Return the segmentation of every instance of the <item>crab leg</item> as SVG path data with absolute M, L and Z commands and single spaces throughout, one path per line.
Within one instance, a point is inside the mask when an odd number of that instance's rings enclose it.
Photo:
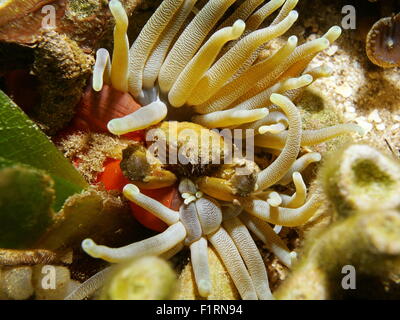
M 243 212 L 240 217 L 241 221 L 247 226 L 249 230 L 255 234 L 257 238 L 259 238 L 279 259 L 283 263 L 290 268 L 292 265 L 293 261 L 296 257 L 296 253 L 289 250 L 286 245 L 283 241 L 269 225 L 269 224 L 255 217 L 251 216 L 247 213 Z
M 185 239 L 186 235 L 186 230 L 184 226 L 181 222 L 178 222 L 169 227 L 163 232 L 153 237 L 119 248 L 111 248 L 106 246 L 98 245 L 91 239 L 86 239 L 82 241 L 82 248 L 86 253 L 95 258 L 100 258 L 109 262 L 116 263 L 124 262 L 131 259 L 147 255 L 159 255 L 169 250 Z
M 245 225 L 237 218 L 234 218 L 227 220 L 222 224 L 233 240 L 241 255 L 248 269 L 257 293 L 259 299 L 266 300 L 271 300 L 273 298 L 268 281 L 268 277 L 264 263 L 259 251 Z
M 243 300 L 257 300 L 257 295 L 252 280 L 246 267 L 235 244 L 226 231 L 221 227 L 218 231 L 213 234 L 208 236 L 208 238 L 211 243 L 217 251 L 227 269 L 237 288 Z
M 196 282 L 197 286 L 200 296 L 206 297 L 210 294 L 212 287 L 208 262 L 208 255 L 207 240 L 203 237 L 198 240 L 194 242 L 190 245 L 191 259 L 192 264 Z

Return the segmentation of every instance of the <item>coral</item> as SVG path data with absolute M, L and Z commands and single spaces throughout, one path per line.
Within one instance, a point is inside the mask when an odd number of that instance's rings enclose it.
M 275 293 L 277 299 L 319 299 L 360 298 L 378 298 L 389 297 L 391 293 L 398 295 L 398 284 L 395 279 L 400 272 L 400 248 L 399 243 L 400 217 L 398 196 L 400 164 L 398 160 L 394 159 L 367 145 L 353 144 L 346 146 L 330 155 L 323 165 L 320 175 L 326 194 L 334 206 L 336 213 L 334 223 L 327 227 L 320 227 L 308 234 L 299 261 L 294 265 L 292 273 L 289 277 Z M 353 266 L 356 273 L 356 290 L 346 290 L 342 285 L 343 274 L 342 269 L 348 265 Z
M 400 13 L 391 17 L 386 17 L 379 20 L 375 23 L 367 35 L 366 44 L 366 51 L 369 59 L 375 64 L 382 67 L 387 68 L 397 67 L 400 66 L 400 52 L 399 48 L 400 36 Z
M 41 84 L 39 87 L 41 94 L 41 99 L 40 104 L 34 107 L 33 113 L 33 117 L 43 125 L 48 133 L 53 134 L 72 119 L 74 109 L 81 97 L 86 80 L 90 74 L 93 61 L 92 57 L 84 53 L 79 47 L 76 42 L 63 35 L 58 34 L 55 32 L 50 32 L 43 36 L 41 41 L 35 51 L 35 60 L 33 66 L 33 71 L 38 78 Z
M 13 165 L 0 170 L 0 215 L 2 223 L 0 229 L 1 234 L 0 241 L 0 247 L 5 248 L 28 248 L 30 244 L 41 236 L 53 221 L 53 212 L 51 207 L 54 197 L 53 181 L 51 180 L 50 176 L 43 172 L 32 168 L 20 165 Z
M 176 275 L 169 263 L 160 258 L 150 256 L 137 259 L 122 265 L 115 267 L 100 294 L 100 299 L 115 300 L 162 300 L 171 299 L 176 289 Z
M 165 231 L 153 237 L 119 248 L 98 245 L 91 239 L 84 239 L 82 247 L 90 256 L 117 263 L 148 255 L 174 255 L 185 245 L 189 246 L 196 285 L 200 295 L 204 297 L 212 295 L 212 286 L 208 260 L 208 241 L 216 249 L 243 299 L 273 299 L 269 286 L 265 265 L 248 229 L 270 245 L 271 251 L 290 267 L 297 254 L 290 251 L 268 223 L 292 227 L 306 223 L 321 204 L 317 196 L 306 197 L 307 190 L 299 170 L 304 169 L 308 163 L 319 160 L 318 154 L 302 157 L 296 162 L 302 146 L 318 144 L 342 134 L 361 131 L 357 125 L 344 124 L 317 130 L 303 131 L 300 111 L 292 101 L 301 95 L 302 91 L 316 79 L 329 75 L 324 67 L 304 72 L 314 56 L 326 48 L 340 36 L 340 27 L 332 27 L 323 37 L 298 46 L 296 37 L 290 37 L 284 46 L 266 59 L 257 62 L 258 52 L 265 43 L 282 35 L 295 23 L 299 13 L 294 10 L 297 0 L 273 0 L 263 4 L 247 1 L 224 23 L 216 26 L 234 0 L 209 0 L 186 26 L 185 22 L 196 1 L 190 0 L 166 0 L 162 2 L 128 51 L 124 34 L 127 16 L 118 0 L 111 0 L 110 7 L 116 21 L 114 47 L 124 52 L 114 52 L 110 62 L 109 54 L 100 48 L 93 74 L 94 89 L 99 91 L 104 83 L 128 92 L 144 106 L 131 114 L 111 120 L 107 127 L 111 133 L 119 135 L 143 129 L 150 133 L 154 127 L 172 126 L 175 120 L 180 120 L 178 126 L 186 127 L 188 120 L 207 128 L 251 129 L 256 142 L 273 140 L 274 144 L 262 147 L 278 150 L 271 152 L 271 160 L 261 171 L 254 162 L 241 157 L 234 158 L 233 164 L 223 164 L 209 176 L 203 173 L 198 178 L 188 170 L 174 171 L 179 181 L 179 190 L 184 202 L 176 212 L 140 192 L 139 187 L 131 183 L 124 187 L 123 194 L 129 200 L 144 208 L 169 225 Z M 296 193 L 290 196 L 276 189 L 277 184 L 287 184 L 294 181 Z M 268 27 L 258 29 L 265 19 L 281 7 L 281 10 Z M 193 141 L 185 137 L 183 145 L 189 150 L 198 150 Z M 113 63 L 114 59 L 129 67 L 127 79 L 125 70 L 116 69 Z M 167 145 L 178 145 L 182 142 L 167 134 Z M 135 170 L 129 169 L 136 179 L 137 170 L 144 165 L 141 161 Z M 242 178 L 239 169 L 251 169 Z M 187 159 L 192 160 L 191 151 L 186 152 Z M 217 143 L 213 148 L 220 151 L 221 146 Z M 126 171 L 129 165 L 125 162 L 122 168 Z M 216 25 L 215 33 L 210 34 Z
M 76 284 L 70 277 L 70 272 L 68 268 L 64 266 L 59 266 L 38 264 L 34 266 L 27 266 L 5 267 L 0 268 L 0 299 L 5 300 L 23 300 L 33 298 L 40 300 L 61 300 L 73 289 Z M 54 283 L 49 283 L 48 282 L 48 270 L 54 275 Z M 42 284 L 47 283 L 52 287 L 48 288 Z M 54 284 L 54 289 L 52 286 Z
M 399 244 L 400 212 L 391 210 L 380 211 L 376 210 L 364 212 L 358 212 L 333 224 L 326 231 L 325 229 L 318 234 L 310 234 L 303 250 L 301 258 L 295 265 L 290 276 L 275 293 L 276 299 L 340 299 L 353 297 L 364 298 L 379 298 L 376 293 L 373 279 L 379 279 L 382 294 L 380 298 L 388 297 L 388 292 L 384 293 L 384 282 L 389 280 L 393 273 L 398 275 L 400 266 L 400 250 Z M 342 286 L 342 279 L 345 275 L 341 271 L 346 264 L 354 267 L 356 272 L 356 290 L 345 290 Z
M 83 283 L 68 295 L 64 300 L 79 300 L 96 295 L 98 299 L 107 300 L 162 300 L 171 299 L 175 293 L 176 289 L 176 275 L 170 264 L 160 257 L 149 256 L 132 260 L 119 265 L 106 268 L 99 272 Z
M 109 32 L 112 26 L 107 3 L 101 0 L 84 1 L 80 0 L 25 0 L 21 1 L 7 1 L 0 5 L 1 18 L 0 23 L 0 45 L 1 51 L 6 51 L 6 55 L 0 57 L 2 69 L 13 70 L 16 53 L 25 60 L 23 68 L 35 75 L 35 83 L 24 90 L 24 94 L 32 88 L 39 101 L 31 100 L 27 102 L 29 109 L 33 109 L 30 114 L 40 125 L 47 134 L 54 135 L 72 119 L 76 107 L 90 74 L 94 61 L 92 55 Z M 123 2 L 129 15 L 141 0 L 128 0 Z M 32 65 L 32 59 L 36 59 Z M 50 16 L 54 13 L 54 17 Z M 22 84 L 18 83 L 18 87 Z
M 398 191 L 400 187 L 400 167 L 397 159 L 393 159 L 391 155 L 386 155 L 368 145 L 358 144 L 341 147 L 326 159 L 320 173 L 321 179 L 324 185 L 325 192 L 334 205 L 339 215 L 347 216 L 354 212 L 369 210 L 383 210 L 389 208 L 394 208 L 400 205 L 400 199 L 398 196 Z
M 2 249 L 0 249 L 0 265 L 3 266 L 33 265 L 42 264 L 53 264 L 62 263 L 61 258 L 55 253 L 51 251 L 42 249 L 28 250 L 3 249 Z

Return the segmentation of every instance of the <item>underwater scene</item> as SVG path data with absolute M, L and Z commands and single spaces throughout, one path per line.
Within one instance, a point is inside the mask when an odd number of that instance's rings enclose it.
M 0 300 L 400 300 L 400 1 L 394 0 L 0 0 Z

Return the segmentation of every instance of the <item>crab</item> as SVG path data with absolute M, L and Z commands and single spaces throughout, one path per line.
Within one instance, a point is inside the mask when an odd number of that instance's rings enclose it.
M 218 253 L 243 299 L 272 299 L 265 264 L 250 232 L 262 241 L 286 266 L 291 267 L 297 254 L 289 250 L 278 234 L 281 226 L 294 227 L 304 224 L 314 215 L 322 202 L 313 194 L 307 200 L 307 189 L 301 173 L 310 163 L 320 161 L 320 153 L 307 153 L 299 157 L 301 147 L 318 144 L 344 133 L 363 131 L 355 124 L 342 124 L 318 130 L 303 130 L 300 112 L 293 102 L 307 86 L 317 79 L 328 76 L 330 72 L 324 66 L 304 72 L 311 59 L 340 36 L 340 27 L 333 27 L 322 37 L 297 47 L 297 37 L 291 36 L 282 48 L 266 58 L 257 60 L 262 46 L 270 40 L 279 37 L 289 29 L 297 19 L 296 0 L 245 1 L 207 38 L 210 32 L 235 0 L 209 0 L 196 14 L 187 27 L 182 27 L 194 8 L 196 0 L 164 0 L 146 24 L 130 49 L 126 35 L 128 19 L 121 3 L 117 0 L 111 0 L 109 5 L 116 22 L 114 33 L 114 52 L 111 64 L 108 52 L 104 48 L 98 51 L 93 77 L 93 90 L 100 91 L 105 83 L 130 95 L 143 106 L 136 111 L 121 118 L 112 119 L 107 126 L 111 133 L 118 135 L 145 129 L 154 139 L 146 146 L 130 147 L 124 151 L 121 169 L 131 182 L 122 189 L 125 197 L 155 215 L 169 226 L 164 232 L 150 238 L 119 248 L 111 248 L 97 244 L 91 239 L 82 240 L 82 249 L 91 256 L 116 263 L 146 255 L 162 255 L 169 258 L 188 245 L 199 295 L 207 298 L 212 290 L 208 263 L 207 248 L 210 243 Z M 238 156 L 225 163 L 215 163 L 222 158 L 209 151 L 223 151 L 218 154 L 227 155 L 226 144 L 230 140 L 210 129 L 239 130 L 250 134 L 255 145 L 270 154 L 272 160 L 260 167 L 254 159 Z M 183 202 L 177 212 L 141 193 L 140 188 L 155 188 L 178 183 Z M 172 126 L 194 132 L 195 139 L 175 137 L 168 132 Z M 171 163 L 165 152 L 182 147 L 185 151 L 180 153 L 185 163 Z M 280 11 L 269 27 L 258 29 L 264 19 L 281 7 Z M 290 195 L 277 191 L 276 185 L 285 185 L 294 183 L 295 193 Z M 204 129 L 207 139 L 198 142 L 199 133 Z M 241 150 L 243 143 L 233 143 L 235 149 Z M 204 163 L 205 154 L 211 161 Z

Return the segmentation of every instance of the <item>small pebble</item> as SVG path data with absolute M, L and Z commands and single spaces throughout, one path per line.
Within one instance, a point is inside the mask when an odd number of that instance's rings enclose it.
M 380 131 L 384 131 L 386 129 L 386 125 L 383 123 L 381 123 L 377 125 L 376 128 Z
M 368 121 L 377 123 L 381 123 L 382 121 L 382 120 L 377 109 L 374 109 L 368 116 Z
M 374 126 L 370 123 L 360 118 L 363 118 L 361 117 L 358 118 L 354 120 L 358 123 L 356 124 L 360 125 L 364 130 L 366 134 L 367 133 L 371 131 L 373 127 Z
M 336 91 L 338 91 L 336 92 L 345 98 L 349 98 L 352 94 L 352 90 L 349 86 L 345 85 L 344 85 L 337 87 Z

